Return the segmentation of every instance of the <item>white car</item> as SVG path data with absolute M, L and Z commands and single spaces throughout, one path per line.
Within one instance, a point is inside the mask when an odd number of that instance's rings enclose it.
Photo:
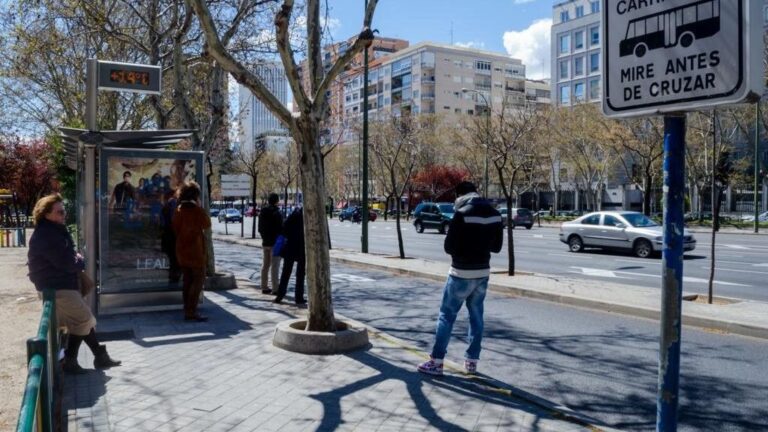
M 632 251 L 637 257 L 646 258 L 663 250 L 663 228 L 651 219 L 639 212 L 619 211 L 602 211 L 588 214 L 569 222 L 564 222 L 560 229 L 560 241 L 569 245 L 570 252 L 580 252 L 589 247 Z M 694 250 L 696 246 L 696 241 L 692 234 L 686 229 L 684 233 L 684 251 Z
M 768 221 L 768 211 L 767 211 L 758 215 L 758 221 L 760 222 L 764 222 Z M 754 220 L 754 215 L 745 215 L 747 216 L 743 216 L 741 220 L 745 222 L 753 222 Z

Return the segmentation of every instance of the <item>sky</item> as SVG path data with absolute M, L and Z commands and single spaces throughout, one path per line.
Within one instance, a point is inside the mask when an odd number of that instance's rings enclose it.
M 424 41 L 458 45 L 507 54 L 522 61 L 526 68 L 526 77 L 535 79 L 548 78 L 550 74 L 550 32 L 553 0 L 379 0 L 372 27 L 379 30 L 379 36 L 406 39 L 412 44 Z M 343 40 L 359 32 L 361 28 L 364 5 L 364 0 L 336 0 L 328 2 L 330 7 L 328 25 L 334 40 Z

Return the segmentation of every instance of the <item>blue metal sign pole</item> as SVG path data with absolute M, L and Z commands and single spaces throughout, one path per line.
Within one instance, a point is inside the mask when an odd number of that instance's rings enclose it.
M 662 277 L 661 326 L 657 400 L 657 432 L 673 432 L 677 430 L 677 417 L 679 398 L 679 377 L 680 363 L 683 275 L 684 214 L 685 154 L 685 113 L 675 113 L 664 116 L 664 203 Z

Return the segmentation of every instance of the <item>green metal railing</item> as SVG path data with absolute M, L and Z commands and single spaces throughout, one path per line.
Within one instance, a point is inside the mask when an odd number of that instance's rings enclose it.
M 54 428 L 54 416 L 56 400 L 55 384 L 58 379 L 58 332 L 55 313 L 55 290 L 43 290 L 43 310 L 37 335 L 27 340 L 28 373 L 17 425 L 16 432 L 26 432 L 39 431 L 52 432 Z

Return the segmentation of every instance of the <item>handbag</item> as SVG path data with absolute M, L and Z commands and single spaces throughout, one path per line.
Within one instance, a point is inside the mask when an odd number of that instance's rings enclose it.
M 272 255 L 276 257 L 282 256 L 282 253 L 285 247 L 286 241 L 287 241 L 286 237 L 281 234 L 276 239 L 276 241 L 272 249 Z
M 82 296 L 85 297 L 93 292 L 95 285 L 94 281 L 90 277 L 86 272 L 82 271 L 78 273 L 78 282 L 79 290 Z

